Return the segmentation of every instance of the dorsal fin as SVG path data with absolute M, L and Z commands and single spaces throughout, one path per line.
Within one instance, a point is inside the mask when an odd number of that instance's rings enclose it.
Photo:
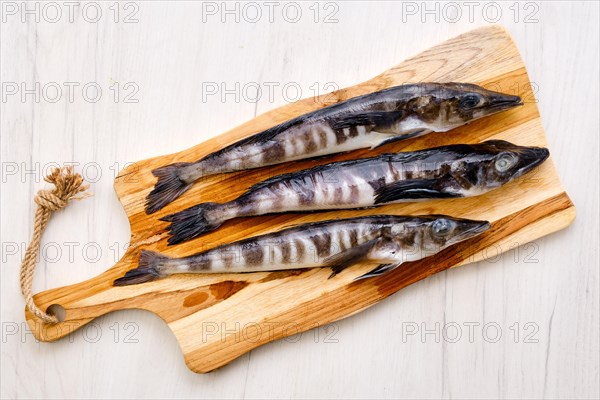
M 215 152 L 208 155 L 207 157 L 213 157 L 231 150 L 238 147 L 258 143 L 263 143 L 273 139 L 274 137 L 287 130 L 297 125 L 299 125 L 305 122 L 309 114 L 306 114 L 284 122 L 275 126 L 235 142 Z
M 368 158 L 343 161 L 328 164 L 320 165 L 303 170 L 277 175 L 255 184 L 250 187 L 246 193 L 266 187 L 278 181 L 283 181 L 295 178 L 299 179 L 306 176 L 330 170 L 336 170 L 350 165 L 354 165 L 362 163 L 365 163 L 379 159 L 385 159 L 389 158 L 389 155 L 380 155 L 380 156 Z

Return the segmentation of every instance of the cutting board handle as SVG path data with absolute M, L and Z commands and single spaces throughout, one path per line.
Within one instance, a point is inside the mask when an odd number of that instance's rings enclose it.
M 37 339 L 43 341 L 53 341 L 68 335 L 99 316 L 118 309 L 133 308 L 128 306 L 130 298 L 140 295 L 140 287 L 113 287 L 112 283 L 115 270 L 121 270 L 117 266 L 123 262 L 121 261 L 104 273 L 91 279 L 68 286 L 48 290 L 34 296 L 35 304 L 43 311 L 54 315 L 59 319 L 59 323 L 48 323 L 39 318 L 26 307 L 26 320 L 32 332 Z
M 252 283 L 261 282 L 283 277 L 287 273 L 267 272 L 263 273 L 239 274 L 178 275 L 147 284 L 116 287 L 111 283 L 116 279 L 123 276 L 126 271 L 136 267 L 139 253 L 139 248 L 129 248 L 123 258 L 105 272 L 91 279 L 68 286 L 47 290 L 34 296 L 34 300 L 40 309 L 47 311 L 55 311 L 61 317 L 59 323 L 53 324 L 46 323 L 34 315 L 29 309 L 25 310 L 27 322 L 34 336 L 41 341 L 54 341 L 68 335 L 96 318 L 113 311 L 128 309 L 143 309 L 155 313 L 167 323 L 208 308 L 227 299 Z M 172 290 L 173 284 L 177 287 L 176 291 Z M 295 275 L 293 271 L 286 275 Z

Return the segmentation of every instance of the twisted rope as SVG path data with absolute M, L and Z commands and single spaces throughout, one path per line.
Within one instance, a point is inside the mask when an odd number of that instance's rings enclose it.
M 66 207 L 70 200 L 79 200 L 92 195 L 88 193 L 83 193 L 90 187 L 84 181 L 81 175 L 73 172 L 73 167 L 65 167 L 61 168 L 54 168 L 49 176 L 44 178 L 46 182 L 53 184 L 54 188 L 50 190 L 39 190 L 34 200 L 37 205 L 34 220 L 34 232 L 21 265 L 20 276 L 20 280 L 21 290 L 26 302 L 28 309 L 37 317 L 46 323 L 55 324 L 60 321 L 55 316 L 47 313 L 38 308 L 33 300 L 32 287 L 33 278 L 42 235 L 52 214 L 57 211 Z M 84 194 L 77 196 L 80 193 Z

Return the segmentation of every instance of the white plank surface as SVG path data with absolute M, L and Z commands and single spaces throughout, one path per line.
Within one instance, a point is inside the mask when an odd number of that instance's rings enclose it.
M 2 108 L 1 273 L 1 394 L 3 398 L 373 398 L 599 398 L 599 273 L 598 256 L 599 11 L 598 2 L 458 3 L 387 2 L 271 3 L 172 2 L 74 3 L 72 23 L 65 3 L 38 3 L 40 21 L 23 9 L 35 10 L 36 3 L 2 2 L 1 54 Z M 211 374 L 197 375 L 187 370 L 175 339 L 159 317 L 140 311 L 123 311 L 107 315 L 57 343 L 37 343 L 26 327 L 18 281 L 19 263 L 32 230 L 33 195 L 43 185 L 42 176 L 52 165 L 75 162 L 92 185 L 94 196 L 55 216 L 44 238 L 44 249 L 34 286 L 35 292 L 84 280 L 108 268 L 122 255 L 129 236 L 128 222 L 111 188 L 114 176 L 126 163 L 186 148 L 295 98 L 311 96 L 363 81 L 440 41 L 494 21 L 500 9 L 499 22 L 508 28 L 521 50 L 534 84 L 551 151 L 564 185 L 578 209 L 578 218 L 570 228 L 490 260 L 444 272 L 407 288 L 365 312 L 297 337 L 268 344 Z M 39 82 L 39 101 L 22 91 L 34 89 Z M 101 87 L 102 97 L 94 103 L 94 87 Z M 262 96 L 255 102 L 255 87 L 262 87 Z M 294 23 L 297 7 L 303 13 Z M 96 23 L 96 7 L 103 13 Z M 67 84 L 75 88 L 71 100 Z M 124 23 L 126 15 L 138 22 Z M 88 83 L 87 99 L 81 90 Z

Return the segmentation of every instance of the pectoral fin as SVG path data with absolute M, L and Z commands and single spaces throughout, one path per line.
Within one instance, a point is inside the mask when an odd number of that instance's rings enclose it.
M 382 264 L 367 273 L 360 276 L 354 279 L 355 281 L 358 280 L 364 279 L 377 276 L 382 275 L 398 267 L 401 263 L 396 263 L 398 264 Z
M 370 148 L 371 150 L 379 147 L 383 145 L 398 141 L 404 140 L 424 135 L 430 132 L 429 130 L 423 129 L 422 130 L 418 130 L 410 133 L 404 134 L 400 134 L 393 136 L 390 137 L 374 145 Z
M 428 199 L 461 197 L 461 194 L 450 193 L 440 190 L 440 179 L 415 179 L 396 182 L 389 185 L 382 186 L 375 191 L 375 204 L 382 204 L 402 200 Z
M 388 112 L 373 112 L 350 114 L 343 116 L 335 122 L 332 127 L 334 129 L 342 129 L 357 126 L 376 126 L 378 131 L 385 132 L 385 129 L 395 124 L 400 119 L 404 116 L 402 111 L 390 111 Z
M 333 277 L 348 267 L 359 262 L 365 258 L 371 249 L 381 238 L 376 238 L 360 245 L 346 250 L 328 257 L 324 261 L 324 266 L 331 267 L 332 273 L 328 279 Z

